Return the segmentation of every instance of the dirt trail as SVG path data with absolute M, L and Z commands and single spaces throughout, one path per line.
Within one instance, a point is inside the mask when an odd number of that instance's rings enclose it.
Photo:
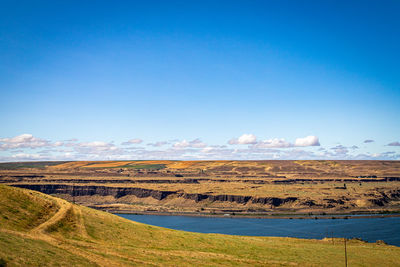
M 113 261 L 91 252 L 85 251 L 75 246 L 71 243 L 67 243 L 68 241 L 64 239 L 60 239 L 47 233 L 46 229 L 55 224 L 64 218 L 69 210 L 72 209 L 75 211 L 77 220 L 77 230 L 83 239 L 89 238 L 88 237 L 84 223 L 81 209 L 79 207 L 75 206 L 68 202 L 57 198 L 56 202 L 59 207 L 58 211 L 49 219 L 41 224 L 30 231 L 26 233 L 21 232 L 12 230 L 0 229 L 0 231 L 5 232 L 27 238 L 45 241 L 46 242 L 52 245 L 67 251 L 75 255 L 83 257 L 89 260 L 93 265 L 102 266 L 126 266 L 114 261 Z M 84 243 L 84 241 L 80 241 L 79 243 Z
M 155 265 L 150 262 L 144 261 L 111 251 L 107 251 L 107 255 L 110 255 L 113 259 L 108 258 L 103 255 L 104 251 L 99 251 L 96 247 L 97 240 L 93 240 L 88 234 L 85 226 L 84 217 L 81 209 L 78 205 L 74 205 L 62 199 L 49 198 L 54 204 L 58 206 L 58 209 L 54 215 L 46 221 L 42 223 L 28 232 L 24 232 L 6 229 L 0 229 L 0 232 L 3 232 L 26 238 L 44 241 L 55 247 L 62 249 L 74 255 L 85 258 L 93 264 L 93 266 L 129 266 L 117 261 L 118 258 L 123 261 L 138 265 L 147 266 Z M 67 238 L 58 234 L 52 234 L 47 231 L 50 227 L 58 223 L 65 218 L 69 216 L 72 210 L 74 216 L 75 230 L 79 237 L 77 240 Z M 107 250 L 107 244 L 105 243 L 99 246 Z
M 57 198 L 57 204 L 59 207 L 58 211 L 48 220 L 44 222 L 30 231 L 31 234 L 36 235 L 41 235 L 45 234 L 45 230 L 49 227 L 53 225 L 58 222 L 65 217 L 67 212 L 72 206 L 71 204 L 65 201 L 59 200 Z

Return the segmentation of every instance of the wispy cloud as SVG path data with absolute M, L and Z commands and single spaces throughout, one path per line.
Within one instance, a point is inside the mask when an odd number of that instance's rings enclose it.
M 172 146 L 175 148 L 189 148 L 187 147 L 194 148 L 203 148 L 207 146 L 207 145 L 198 138 L 191 141 L 184 140 L 177 142 Z
M 161 141 L 153 143 L 148 143 L 147 146 L 159 147 L 169 144 L 169 142 L 165 141 Z
M 400 142 L 396 141 L 397 142 L 392 142 L 386 145 L 389 146 L 400 146 Z
M 347 155 L 348 151 L 349 152 L 348 148 L 342 145 L 338 145 L 336 146 L 331 148 L 331 150 L 333 150 L 336 154 L 337 155 Z
M 80 141 L 76 138 L 70 138 L 72 139 L 63 140 L 66 142 L 76 142 Z
M 363 143 L 371 143 L 375 141 L 371 139 L 367 139 L 366 141 L 365 139 Z
M 309 136 L 302 138 L 297 138 L 294 143 L 294 144 L 287 141 L 283 138 L 278 138 L 268 139 L 260 141 L 257 141 L 257 137 L 253 134 L 244 134 L 238 138 L 234 138 L 228 141 L 228 144 L 233 145 L 252 145 L 256 148 L 282 148 L 299 147 L 316 146 L 320 146 L 319 138 L 315 136 Z
M 23 134 L 10 138 L 1 138 L 0 141 L 0 149 L 3 150 L 22 148 L 37 148 L 50 146 L 52 145 L 50 141 L 43 139 L 34 137 L 32 134 Z M 57 145 L 59 144 L 58 142 Z
M 271 139 L 260 141 L 255 144 L 254 145 L 255 148 L 284 148 L 293 147 L 293 144 L 289 143 L 284 139 L 273 138 L 275 139 Z
M 143 142 L 143 140 L 138 138 L 134 138 L 136 139 L 131 139 L 125 142 L 121 143 L 122 145 L 126 145 L 139 144 Z
M 125 149 L 118 147 L 112 143 L 100 141 L 95 141 L 91 142 L 84 142 L 69 144 L 68 145 L 72 150 L 72 152 L 67 152 L 70 158 L 73 158 L 79 160 L 83 159 L 94 160 L 99 160 L 103 159 L 106 160 L 116 158 L 114 159 L 119 159 L 122 155 L 126 154 Z
M 51 141 L 36 137 L 30 134 L 24 134 L 8 138 L 0 138 L 0 144 L 1 148 L 0 161 L 58 160 L 95 160 L 156 159 L 199 160 L 204 159 L 215 160 L 219 159 L 244 160 L 283 159 L 400 159 L 400 154 L 394 151 L 375 153 L 355 153 L 360 149 L 355 145 L 349 146 L 337 145 L 330 148 L 322 147 L 314 148 L 320 145 L 318 136 L 309 136 L 302 138 L 298 138 L 292 143 L 282 138 L 277 138 L 262 140 L 258 140 L 254 134 L 246 134 L 231 140 L 230 145 L 208 145 L 199 138 L 188 140 L 161 141 L 147 144 L 147 146 L 132 146 L 143 142 L 140 138 L 129 140 L 118 145 L 113 142 L 97 141 L 81 142 L 77 140 Z M 393 142 L 389 146 L 400 146 L 399 142 Z M 128 141 L 129 145 L 122 144 Z

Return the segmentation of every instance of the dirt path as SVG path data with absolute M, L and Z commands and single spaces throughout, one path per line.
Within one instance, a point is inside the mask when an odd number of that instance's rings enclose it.
M 70 203 L 61 199 L 56 201 L 59 207 L 58 211 L 48 220 L 44 222 L 27 233 L 21 233 L 13 231 L 9 231 L 24 237 L 42 240 L 54 246 L 58 247 L 78 256 L 83 257 L 87 259 L 95 265 L 102 266 L 124 266 L 116 262 L 90 252 L 84 250 L 72 244 L 68 244 L 66 240 L 59 239 L 46 233 L 46 229 L 62 220 L 66 216 L 68 211 L 72 208 L 75 212 L 77 221 L 77 229 L 80 235 L 84 238 L 88 238 L 88 237 L 84 223 L 82 213 L 79 207 L 75 207 Z
M 53 246 L 63 250 L 79 257 L 86 258 L 94 266 L 128 266 L 126 262 L 130 262 L 132 264 L 146 266 L 153 265 L 152 263 L 136 259 L 127 255 L 120 254 L 108 249 L 108 244 L 99 243 L 88 235 L 85 225 L 83 212 L 78 205 L 74 205 L 65 200 L 50 198 L 58 207 L 58 209 L 54 215 L 46 221 L 34 228 L 26 232 L 4 229 L 0 229 L 1 232 L 3 232 L 24 238 L 44 241 Z M 59 233 L 51 233 L 47 231 L 50 227 L 55 225 L 67 217 L 69 221 L 71 218 L 71 210 L 73 214 L 73 219 L 76 227 L 73 231 L 80 237 L 76 240 L 67 238 Z M 118 261 L 118 259 L 125 262 L 126 263 L 125 264 Z M 104 256 L 108 254 L 111 258 Z M 102 247 L 99 251 L 98 247 Z
M 30 231 L 31 235 L 41 235 L 45 234 L 45 230 L 49 227 L 60 221 L 60 220 L 64 218 L 67 212 L 73 206 L 68 202 L 60 200 L 57 200 L 57 204 L 59 207 L 58 211 L 48 220 L 44 222 Z

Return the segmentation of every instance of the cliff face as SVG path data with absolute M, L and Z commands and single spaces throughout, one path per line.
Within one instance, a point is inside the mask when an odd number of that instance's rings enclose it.
M 249 196 L 229 195 L 218 195 L 196 194 L 181 194 L 180 196 L 184 198 L 194 200 L 197 202 L 204 200 L 208 200 L 213 202 L 216 201 L 220 201 L 235 202 L 241 204 L 245 204 L 249 202 L 253 203 L 264 204 L 272 205 L 276 207 L 288 202 L 293 202 L 298 199 L 294 197 L 285 198 L 267 197 L 257 197 L 259 198 Z
M 140 188 L 122 187 L 92 186 L 94 185 L 86 186 L 77 186 L 61 184 L 15 184 L 14 186 L 33 190 L 48 194 L 68 194 L 72 196 L 90 196 L 94 195 L 107 196 L 111 196 L 118 198 L 129 195 L 135 196 L 139 198 L 151 197 L 158 200 L 162 200 L 171 195 L 187 199 L 193 200 L 197 202 L 207 200 L 212 202 L 216 201 L 227 202 L 234 202 L 240 204 L 245 204 L 249 202 L 254 203 L 271 205 L 276 207 L 289 202 L 293 202 L 298 199 L 294 197 L 285 198 L 267 197 L 255 198 L 257 197 L 234 195 L 220 195 L 198 194 L 179 193 L 175 191 L 164 191 Z
M 181 198 L 191 200 L 198 202 L 206 201 L 211 202 L 226 202 L 242 204 L 246 204 L 251 203 L 256 204 L 267 205 L 270 207 L 278 207 L 288 203 L 294 203 L 300 207 L 326 208 L 343 207 L 355 207 L 352 199 L 342 197 L 337 199 L 327 198 L 317 202 L 311 199 L 300 199 L 296 197 L 288 197 L 284 198 L 274 197 L 258 197 L 238 195 L 232 195 L 224 194 L 218 195 L 194 193 L 184 193 L 176 191 L 167 191 L 129 187 L 112 187 L 100 185 L 80 185 L 56 184 L 15 184 L 12 186 L 26 188 L 48 194 L 67 194 L 73 196 L 91 196 L 95 195 L 104 196 L 111 196 L 118 198 L 131 195 L 140 198 L 144 198 L 151 197 L 157 200 L 162 200 L 168 197 L 173 198 Z M 369 201 L 372 206 L 386 207 L 392 201 L 396 201 L 400 200 L 400 190 L 396 190 L 378 191 L 372 194 L 364 195 L 365 199 Z
M 101 186 L 78 186 L 59 184 L 16 184 L 14 186 L 33 190 L 48 194 L 68 194 L 72 196 L 90 196 L 94 195 L 107 196 L 114 196 L 115 198 L 119 198 L 128 195 L 133 195 L 140 198 L 152 197 L 159 200 L 165 199 L 168 195 L 176 193 L 172 191 L 161 191 L 148 189 L 138 188 L 113 187 Z

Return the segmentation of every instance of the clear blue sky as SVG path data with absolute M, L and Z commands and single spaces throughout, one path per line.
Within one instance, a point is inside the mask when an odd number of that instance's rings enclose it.
M 400 159 L 400 1 L 21 1 L 0 1 L 0 86 L 1 94 L 0 117 L 0 160 L 58 159 L 213 158 L 261 159 L 278 158 L 374 158 Z M 309 145 L 295 139 L 315 136 Z

